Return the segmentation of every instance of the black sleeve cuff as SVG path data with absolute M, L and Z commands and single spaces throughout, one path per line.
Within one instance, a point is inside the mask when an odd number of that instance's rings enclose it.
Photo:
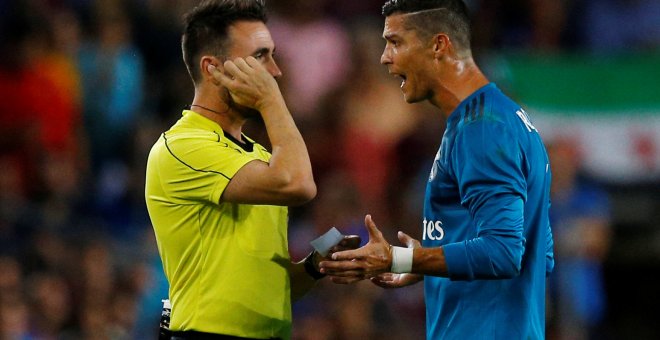
M 318 280 L 326 276 L 326 275 L 318 271 L 315 267 L 313 262 L 314 260 L 315 251 L 312 251 L 304 260 L 304 266 L 305 270 L 313 279 Z

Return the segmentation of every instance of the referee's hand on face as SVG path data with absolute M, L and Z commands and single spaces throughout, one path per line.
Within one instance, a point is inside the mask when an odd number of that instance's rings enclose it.
M 262 112 L 269 106 L 275 104 L 283 104 L 284 100 L 278 85 L 275 79 L 261 63 L 251 56 L 246 58 L 237 58 L 232 60 L 225 61 L 223 65 L 224 73 L 214 65 L 209 65 L 208 70 L 221 85 L 228 89 L 233 100 L 238 104 L 252 108 Z

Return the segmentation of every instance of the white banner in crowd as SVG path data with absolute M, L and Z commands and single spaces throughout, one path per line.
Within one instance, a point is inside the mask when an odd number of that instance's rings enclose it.
M 577 147 L 581 155 L 584 168 L 589 174 L 606 181 L 617 183 L 644 182 L 660 180 L 660 112 L 579 113 L 573 114 L 550 112 L 532 108 L 528 108 L 534 124 L 548 145 L 558 138 L 568 138 L 578 144 Z

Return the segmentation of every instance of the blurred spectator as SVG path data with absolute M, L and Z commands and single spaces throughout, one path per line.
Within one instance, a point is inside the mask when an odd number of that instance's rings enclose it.
M 179 51 L 181 47 L 182 17 L 185 12 L 196 4 L 199 0 L 181 0 L 177 1 L 165 0 L 145 0 L 135 2 L 131 1 L 129 6 L 133 11 L 133 22 L 135 41 L 144 58 L 147 71 L 145 75 L 144 98 L 143 112 L 150 116 L 155 117 L 167 122 L 166 126 L 172 121 L 178 119 L 182 107 L 190 103 L 193 97 L 193 91 L 190 85 L 190 78 L 185 68 Z M 164 131 L 166 127 L 157 129 L 159 132 Z M 150 146 L 155 138 L 150 138 Z
M 132 41 L 132 24 L 126 12 L 126 4 L 121 1 L 98 1 L 93 8 L 95 28 L 94 34 L 87 36 L 78 54 L 83 86 L 83 111 L 86 134 L 88 138 L 92 177 L 90 185 L 94 190 L 93 195 L 96 212 L 119 237 L 127 235 L 133 226 L 131 212 L 131 186 L 133 172 L 139 170 L 132 168 L 134 136 L 137 123 L 141 122 L 144 91 L 144 62 L 141 54 Z
M 660 48 L 660 1 L 654 0 L 586 0 L 585 11 L 582 20 L 586 46 L 595 52 L 621 52 L 633 50 L 656 49 Z
M 97 3 L 95 10 L 96 35 L 88 36 L 79 53 L 79 64 L 82 75 L 83 93 L 83 111 L 87 135 L 89 139 L 92 168 L 95 174 L 116 169 L 108 163 L 124 162 L 130 149 L 130 136 L 142 105 L 143 93 L 144 63 L 140 53 L 132 43 L 131 24 L 119 2 L 106 1 Z
M 60 337 L 73 318 L 72 292 L 64 277 L 60 274 L 52 272 L 41 272 L 31 276 L 28 281 L 28 294 L 31 310 L 31 320 L 30 334 L 28 338 L 43 339 L 56 339 Z
M 9 157 L 4 157 L 0 156 L 0 169 L 2 169 L 2 176 L 0 176 L 0 254 L 5 255 L 19 255 L 26 240 L 30 235 L 31 229 L 29 225 L 35 214 L 34 204 L 30 201 L 25 193 L 23 185 L 20 163 Z
M 400 82 L 392 76 L 388 76 L 387 69 L 379 63 L 383 45 L 380 27 L 369 21 L 354 27 L 353 51 L 351 58 L 353 64 L 350 72 L 352 76 L 332 100 L 339 122 L 335 137 L 335 146 L 341 146 L 341 163 L 348 173 L 357 188 L 366 210 L 373 214 L 376 219 L 391 220 L 389 202 L 399 193 L 387 191 L 398 181 L 396 172 L 398 160 L 397 147 L 401 141 L 413 132 L 419 118 L 415 111 L 416 106 L 410 106 L 401 99 Z
M 532 42 L 531 47 L 543 50 L 560 50 L 562 41 L 561 39 L 566 19 L 566 0 L 531 0 L 532 7 L 530 11 L 532 23 Z
M 385 2 L 381 0 L 363 0 L 359 1 L 349 0 L 336 0 L 332 1 L 324 1 L 326 4 L 325 8 L 327 12 L 348 23 L 353 22 L 358 22 L 362 20 L 367 20 L 375 18 L 380 19 L 382 6 Z
M 325 95 L 334 90 L 350 75 L 348 71 L 351 64 L 349 38 L 344 26 L 331 18 L 323 15 L 323 7 L 325 0 L 310 1 L 288 0 L 278 2 L 276 8 L 280 8 L 281 13 L 276 13 L 270 19 L 269 24 L 276 46 L 277 59 L 281 66 L 283 74 L 281 86 L 284 88 L 285 98 L 297 123 L 304 125 L 307 121 L 315 119 L 320 101 Z
M 0 300 L 0 338 L 12 340 L 17 339 L 30 339 L 30 322 L 31 314 L 27 304 L 20 293 L 11 295 L 3 296 Z
M 610 246 L 610 204 L 608 194 L 595 183 L 587 181 L 580 174 L 580 157 L 575 141 L 568 138 L 559 137 L 549 143 L 548 150 L 552 172 L 551 201 L 550 218 L 555 241 L 556 266 L 551 278 L 550 292 L 552 311 L 548 331 L 551 339 L 603 339 L 603 325 L 607 307 L 606 290 L 602 268 Z
M 13 15 L 2 21 L 3 36 L 0 40 L 0 158 L 11 163 L 19 169 L 21 192 L 34 199 L 39 192 L 41 180 L 38 166 L 45 157 L 77 157 L 80 143 L 78 136 L 79 118 L 79 107 L 78 74 L 72 62 L 60 47 L 55 38 L 51 17 L 41 8 L 32 8 L 22 1 L 11 1 L 9 6 Z

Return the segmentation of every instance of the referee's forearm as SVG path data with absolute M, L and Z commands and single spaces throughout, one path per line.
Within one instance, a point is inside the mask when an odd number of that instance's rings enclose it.
M 263 109 L 262 115 L 272 148 L 272 154 L 269 164 L 270 167 L 278 170 L 277 173 L 280 174 L 284 185 L 290 186 L 292 191 L 299 192 L 306 202 L 316 195 L 316 187 L 313 176 L 310 158 L 304 141 L 283 99 L 279 98 Z
M 313 279 L 306 271 L 304 267 L 304 260 L 296 263 L 292 263 L 291 267 L 289 272 L 291 281 L 291 300 L 295 301 L 301 298 L 311 290 L 315 285 L 317 280 Z

